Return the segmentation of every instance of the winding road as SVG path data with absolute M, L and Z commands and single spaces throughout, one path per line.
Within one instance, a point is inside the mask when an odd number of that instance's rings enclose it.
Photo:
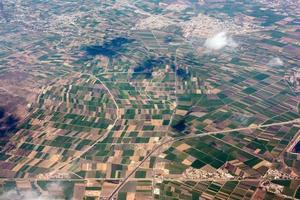
M 89 151 L 100 142 L 107 137 L 107 136 L 112 128 L 114 128 L 117 122 L 120 118 L 120 114 L 119 110 L 120 110 L 118 105 L 114 97 L 108 87 L 98 78 L 93 75 L 85 73 L 81 74 L 84 75 L 86 75 L 91 77 L 100 82 L 101 84 L 108 93 L 116 107 L 116 115 L 117 113 L 116 119 L 115 119 L 113 124 L 111 124 L 109 128 L 107 130 L 105 134 L 97 140 L 91 145 L 79 154 L 76 156 L 72 158 L 68 161 L 64 163 L 56 169 L 50 172 L 51 174 L 55 174 L 56 173 L 60 170 L 74 161 L 78 159 L 83 156 L 83 155 Z

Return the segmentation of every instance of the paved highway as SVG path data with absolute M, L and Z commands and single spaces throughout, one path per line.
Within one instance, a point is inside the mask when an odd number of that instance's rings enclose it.
M 181 140 L 194 138 L 207 136 L 209 135 L 227 133 L 238 131 L 248 130 L 252 130 L 260 128 L 265 128 L 273 126 L 277 126 L 291 124 L 300 123 L 300 119 L 295 119 L 297 120 L 294 120 L 283 122 L 274 123 L 270 124 L 252 125 L 248 127 L 232 129 L 229 130 L 215 131 L 199 134 L 186 135 L 174 138 L 161 143 L 154 147 L 147 155 L 123 180 L 114 190 L 107 199 L 112 200 L 114 197 L 119 191 L 128 181 L 131 177 L 149 157 L 165 144 L 172 143 L 176 141 L 180 141 Z

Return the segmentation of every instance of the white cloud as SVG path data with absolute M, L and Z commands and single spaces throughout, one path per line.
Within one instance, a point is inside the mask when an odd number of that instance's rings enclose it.
M 219 50 L 227 46 L 230 47 L 234 48 L 238 46 L 236 42 L 229 36 L 228 36 L 227 32 L 220 32 L 212 37 L 207 39 L 204 44 L 205 47 L 211 50 Z
M 51 198 L 48 196 L 46 197 L 39 193 L 35 190 L 19 191 L 15 190 L 11 190 L 7 192 L 6 192 L 1 195 L 0 196 L 0 200 L 53 200 L 53 198 Z M 47 184 L 46 189 L 48 191 L 53 191 L 62 190 L 62 187 L 60 183 L 55 182 Z
M 5 193 L 0 196 L 0 200 L 50 200 L 50 199 L 43 197 L 35 191 L 30 191 L 18 192 L 15 190 L 11 190 Z
M 47 191 L 59 191 L 63 190 L 63 186 L 59 183 L 57 182 L 54 182 L 47 184 Z
M 278 57 L 274 57 L 276 58 L 273 58 L 269 61 L 267 65 L 272 67 L 277 66 L 282 66 L 284 64 L 282 60 Z

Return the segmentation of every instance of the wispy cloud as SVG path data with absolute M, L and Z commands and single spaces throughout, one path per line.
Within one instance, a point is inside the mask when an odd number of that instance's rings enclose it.
M 0 196 L 0 200 L 49 200 L 51 199 L 42 196 L 38 193 L 35 191 L 26 191 L 18 192 L 15 190 L 11 190 L 5 193 Z
M 238 46 L 238 44 L 224 31 L 225 32 L 221 32 L 207 39 L 204 44 L 205 47 L 211 50 L 220 50 L 224 48 L 225 47 L 230 47 L 234 48 Z
M 53 198 L 51 198 L 48 196 L 44 196 L 37 191 L 35 190 L 29 190 L 23 191 L 11 190 L 7 192 L 6 192 L 1 195 L 0 196 L 0 200 L 53 200 Z M 54 182 L 52 183 L 47 184 L 47 186 L 46 190 L 49 191 L 53 191 L 62 190 L 62 185 L 56 182 Z
M 267 65 L 272 67 L 277 66 L 281 66 L 285 63 L 278 57 L 275 57 L 273 58 L 269 61 Z

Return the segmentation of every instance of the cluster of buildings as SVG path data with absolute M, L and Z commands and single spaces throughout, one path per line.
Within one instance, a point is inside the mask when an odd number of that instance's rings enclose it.
M 221 169 L 215 170 L 211 168 L 209 169 L 207 167 L 205 168 L 209 170 L 202 169 L 191 168 L 187 168 L 183 174 L 183 179 L 193 180 L 228 180 L 235 179 L 233 178 L 235 177 Z
M 299 93 L 300 91 L 300 70 L 296 71 L 291 72 L 291 74 L 287 76 L 286 75 L 286 79 L 294 90 L 295 90 L 296 93 Z

